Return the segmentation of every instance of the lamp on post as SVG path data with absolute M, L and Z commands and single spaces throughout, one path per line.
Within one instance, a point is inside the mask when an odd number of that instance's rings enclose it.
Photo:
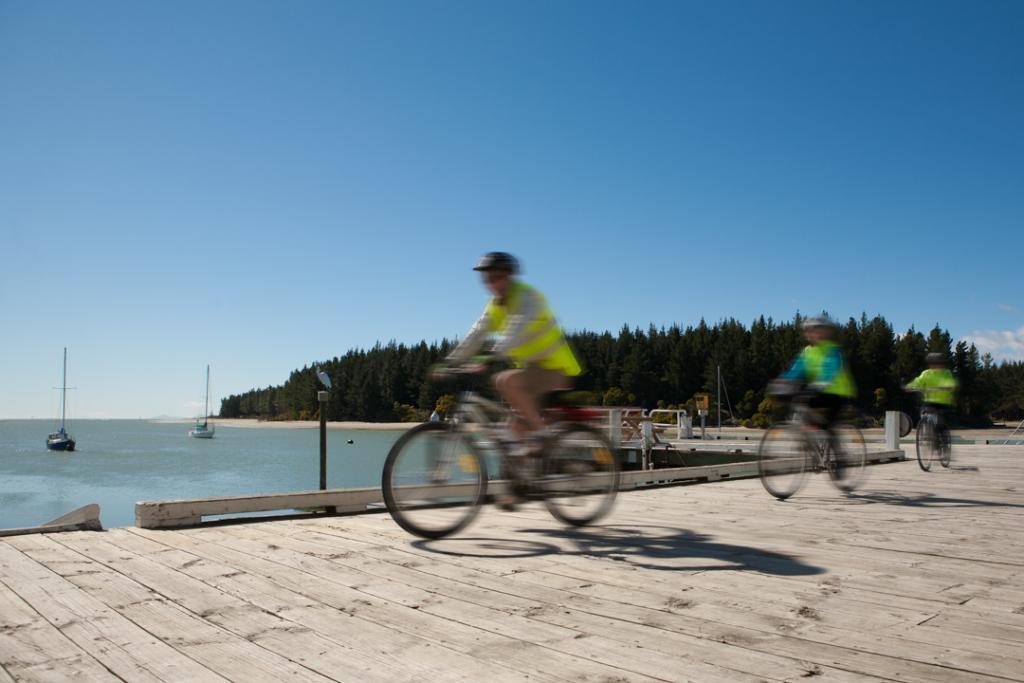
M 320 440 L 319 445 L 320 467 L 319 490 L 326 490 L 327 486 L 327 454 L 326 431 L 326 411 L 329 394 L 332 385 L 330 378 L 326 372 L 317 369 L 317 377 L 325 389 L 317 392 L 320 418 L 319 422 Z M 325 508 L 327 514 L 333 514 L 337 511 L 332 505 Z

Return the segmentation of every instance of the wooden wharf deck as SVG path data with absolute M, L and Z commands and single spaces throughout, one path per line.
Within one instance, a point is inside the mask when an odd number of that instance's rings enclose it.
M 1024 448 L 1020 447 L 964 446 L 955 448 L 954 469 L 925 473 L 911 460 L 871 467 L 863 492 L 843 497 L 818 475 L 791 501 L 776 502 L 752 479 L 625 492 L 605 525 L 583 530 L 564 529 L 536 503 L 510 513 L 487 509 L 472 527 L 452 539 L 426 543 L 409 537 L 384 514 L 263 521 L 175 530 L 128 528 L 0 538 L 0 681 L 450 681 L 916 681 L 1022 681 L 1024 671 Z

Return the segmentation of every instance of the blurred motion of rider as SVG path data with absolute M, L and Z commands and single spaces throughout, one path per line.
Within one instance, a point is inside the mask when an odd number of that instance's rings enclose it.
M 490 252 L 480 259 L 474 270 L 480 272 L 485 286 L 492 295 L 483 312 L 464 338 L 446 359 L 451 364 L 466 364 L 489 338 L 496 338 L 492 353 L 511 362 L 514 368 L 497 373 L 494 380 L 497 391 L 526 424 L 514 420 L 511 429 L 521 441 L 530 433 L 540 431 L 545 426 L 540 411 L 542 397 L 549 392 L 573 388 L 573 378 L 581 374 L 581 368 L 543 295 L 538 290 L 518 280 L 519 264 L 513 256 L 504 252 Z
M 845 361 L 841 347 L 834 340 L 836 328 L 833 322 L 825 317 L 808 317 L 803 322 L 803 329 L 808 343 L 782 378 L 785 380 L 804 383 L 812 394 L 807 403 L 823 417 L 825 429 L 831 432 L 831 427 L 837 420 L 844 405 L 856 397 L 856 387 Z
M 940 425 L 944 423 L 944 416 L 953 406 L 955 402 L 955 392 L 958 386 L 958 382 L 950 370 L 948 366 L 945 354 L 938 352 L 927 353 L 926 362 L 929 367 L 904 388 L 922 393 L 924 406 L 933 412 Z

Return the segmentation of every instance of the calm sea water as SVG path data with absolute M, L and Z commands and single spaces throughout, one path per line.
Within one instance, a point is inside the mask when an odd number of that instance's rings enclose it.
M 85 504 L 99 503 L 104 527 L 133 526 L 135 501 L 313 490 L 319 485 L 319 430 L 312 429 L 216 427 L 216 437 L 210 440 L 188 438 L 189 425 L 129 420 L 75 420 L 69 430 L 79 445 L 74 453 L 49 452 L 45 447 L 45 438 L 52 430 L 52 420 L 0 420 L 0 528 L 39 525 Z M 383 460 L 400 431 L 328 430 L 328 488 L 379 486 Z

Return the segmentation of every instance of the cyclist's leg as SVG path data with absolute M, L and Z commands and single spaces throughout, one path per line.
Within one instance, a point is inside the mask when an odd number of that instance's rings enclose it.
M 537 432 L 545 426 L 541 413 L 541 400 L 546 393 L 570 386 L 570 379 L 561 373 L 537 367 L 529 367 L 504 371 L 495 376 L 495 387 L 516 414 L 510 421 L 510 429 L 521 441 L 521 448 L 509 453 L 507 463 L 514 472 L 509 472 L 506 479 L 516 480 L 511 491 L 498 497 L 498 506 L 511 511 L 524 492 L 527 480 L 532 479 L 533 464 L 525 456 L 539 448 L 535 444 L 527 442 L 526 437 L 532 432 Z
M 535 424 L 539 417 L 539 411 L 536 407 L 532 407 L 533 401 L 527 393 L 523 377 L 524 369 L 510 369 L 498 373 L 494 378 L 495 387 L 501 398 L 507 402 L 514 412 L 508 423 L 509 430 L 518 438 L 522 438 L 530 431 L 537 428 Z
M 935 424 L 935 434 L 936 446 L 940 453 L 940 458 L 945 457 L 950 447 L 950 436 L 947 424 L 947 414 L 950 408 L 944 404 L 932 403 L 928 403 L 927 405 L 934 416 Z
M 819 404 L 824 422 L 824 428 L 827 434 L 833 455 L 837 462 L 841 455 L 840 451 L 839 440 L 836 432 L 835 425 L 838 421 L 846 400 L 842 397 L 834 394 L 822 393 L 819 399 Z
M 946 405 L 930 402 L 923 403 L 923 410 L 931 414 L 934 422 L 935 437 L 938 438 L 946 428 L 945 414 L 946 410 Z
M 496 376 L 495 383 L 498 392 L 523 419 L 526 427 L 513 425 L 513 430 L 522 437 L 526 431 L 538 431 L 545 425 L 540 410 L 542 397 L 549 392 L 570 387 L 571 383 L 568 377 L 557 371 L 534 366 L 530 367 L 503 371 Z

